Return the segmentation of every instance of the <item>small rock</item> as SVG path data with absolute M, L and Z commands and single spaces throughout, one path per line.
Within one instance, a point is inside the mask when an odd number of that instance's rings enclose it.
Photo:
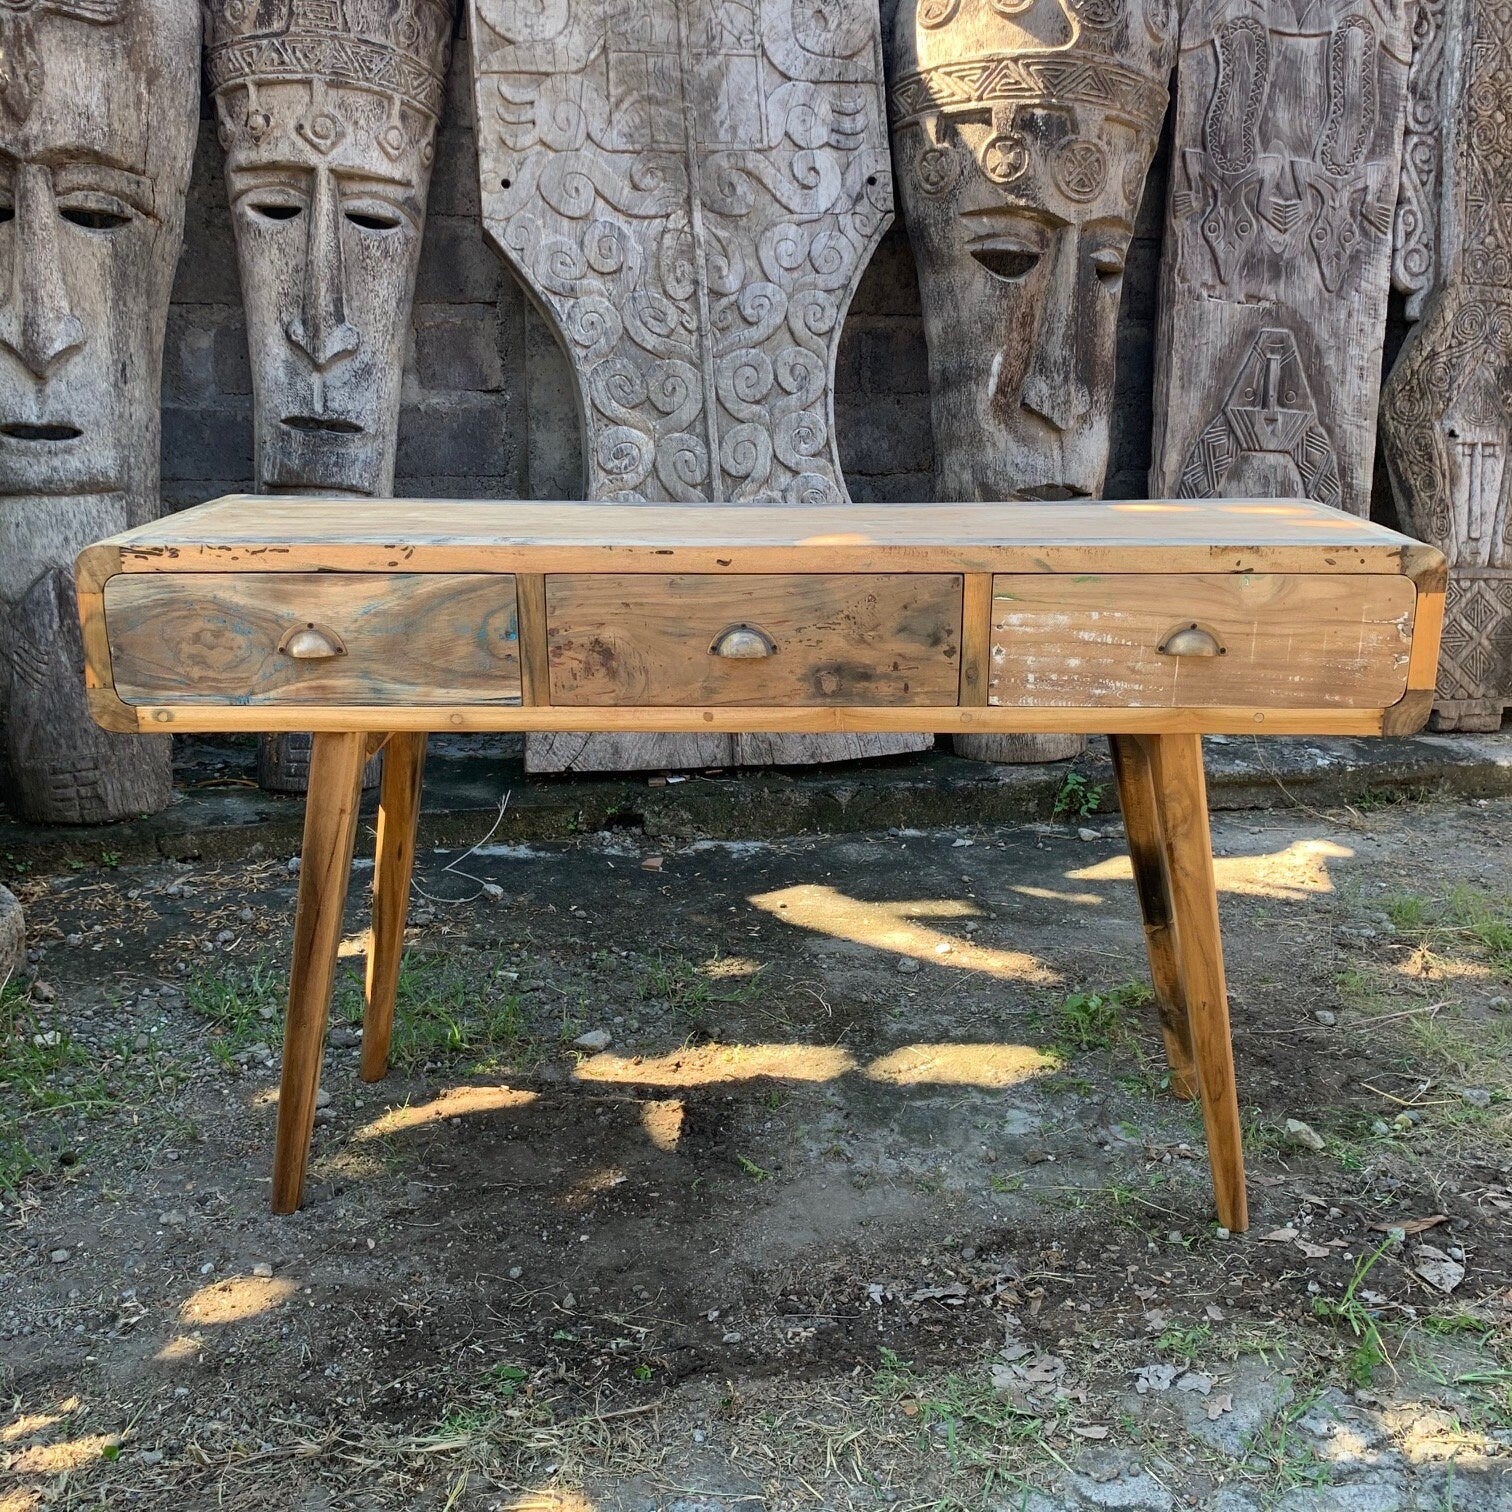
M 56 1248 L 50 1252 L 49 1258 L 52 1263 L 59 1264 L 66 1263 L 71 1257 L 71 1252 L 65 1248 Z
M 290 858 L 286 864 L 286 870 L 291 874 L 297 874 L 301 868 L 301 857 L 296 856 Z
M 1231 1238 L 1231 1232 L 1227 1227 L 1219 1226 L 1214 1229 L 1214 1235 L 1215 1239 L 1226 1241 Z
M 159 1222 L 166 1227 L 172 1227 L 182 1225 L 185 1221 L 185 1216 L 181 1210 L 170 1210 L 159 1214 Z
M 143 1451 L 137 1456 L 141 1463 L 151 1466 L 160 1464 L 164 1457 L 162 1450 L 151 1449 Z
M 1416 1252 L 1413 1268 L 1417 1275 L 1431 1286 L 1444 1293 L 1451 1293 L 1464 1280 L 1465 1266 L 1443 1251 L 1428 1245 L 1420 1245 Z
M 24 918 L 19 903 L 7 889 L 0 887 L 0 980 L 9 980 L 20 970 L 26 958 Z
M 1485 1109 L 1490 1107 L 1492 1100 L 1491 1092 L 1487 1089 L 1474 1087 L 1465 1087 L 1458 1090 L 1458 1094 L 1462 1100 L 1471 1106 L 1478 1109 Z
M 274 1273 L 274 1266 L 268 1262 L 257 1262 L 252 1268 L 252 1275 L 256 1278 L 266 1279 L 272 1277 Z
M 1314 1010 L 1313 1016 L 1316 1021 L 1324 1026 L 1331 1027 L 1335 1026 L 1337 1022 L 1337 1016 L 1333 1011 L 1326 1009 Z
M 573 1042 L 574 1047 L 587 1051 L 596 1053 L 605 1050 L 613 1040 L 610 1031 L 599 1029 L 585 1032 L 577 1037 Z
M 331 1097 L 328 1091 L 323 1088 L 318 1088 L 315 1097 L 315 1105 L 317 1109 L 324 1108 L 330 1105 Z
M 1372 1134 L 1376 1136 L 1386 1136 L 1390 1134 L 1391 1130 L 1389 1125 L 1383 1119 L 1377 1119 L 1372 1122 L 1371 1129 Z
M 1512 1002 L 1506 995 L 1497 995 L 1488 1000 L 1487 1007 L 1494 1011 L 1506 1011 L 1512 1006 Z
M 519 1265 L 510 1267 L 507 1273 L 508 1280 L 518 1280 L 522 1277 L 523 1271 Z
M 1078 837 L 1081 841 L 1088 842 L 1100 840 L 1103 838 L 1102 832 L 1096 829 L 1085 827 L 1079 827 L 1077 833 Z
M 84 939 L 82 933 L 70 933 L 65 936 L 64 941 L 65 945 L 71 948 L 77 948 L 83 945 Z
M 355 1048 L 360 1046 L 362 1041 L 362 1034 L 360 1028 L 349 1025 L 337 1025 L 331 1029 L 329 1036 L 329 1043 L 336 1048 Z
M 1285 1123 L 1285 1132 L 1290 1140 L 1297 1146 L 1317 1152 L 1325 1150 L 1325 1140 L 1308 1123 L 1295 1119 L 1287 1119 Z
M 56 999 L 56 990 L 52 985 L 38 979 L 31 985 L 31 996 L 34 1001 L 45 1003 L 53 1003 Z
M 896 963 L 896 970 L 901 974 L 916 974 L 920 969 L 920 963 L 912 957 L 900 957 Z

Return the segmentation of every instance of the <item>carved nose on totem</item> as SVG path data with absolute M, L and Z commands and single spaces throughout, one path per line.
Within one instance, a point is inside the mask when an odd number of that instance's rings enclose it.
M 1037 361 L 1025 381 L 1022 394 L 1023 406 L 1060 432 L 1070 431 L 1085 419 L 1092 407 L 1091 395 L 1085 384 L 1071 374 L 1064 372 L 1045 372 Z
M 45 380 L 69 355 L 85 346 L 86 336 L 82 322 L 72 313 L 57 237 L 57 214 L 49 168 L 26 164 L 17 174 L 14 216 L 16 235 L 9 297 L 0 309 L 0 345 L 11 352 L 38 381 Z
M 295 315 L 286 323 L 285 330 L 289 341 L 307 356 L 316 369 L 323 372 L 342 359 L 356 353 L 360 346 L 360 335 L 354 326 L 344 320 L 317 319 L 307 322 L 302 315 Z

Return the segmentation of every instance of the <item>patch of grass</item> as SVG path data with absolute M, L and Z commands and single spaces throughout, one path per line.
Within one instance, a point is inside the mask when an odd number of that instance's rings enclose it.
M 495 1070 L 503 1057 L 516 1058 L 530 1043 L 517 993 L 497 994 L 487 959 L 473 956 L 463 961 L 433 953 L 408 952 L 402 962 L 396 996 L 395 1023 L 391 1064 L 405 1071 L 432 1060 L 466 1058 L 470 1074 Z M 352 1017 L 360 1019 L 360 995 L 353 980 Z
M 1095 814 L 1103 798 L 1105 787 L 1100 783 L 1092 783 L 1083 773 L 1073 770 L 1067 773 L 1053 802 L 1052 817 L 1056 819 L 1084 820 Z
M 1164 1354 L 1189 1366 L 1198 1359 L 1212 1342 L 1213 1332 L 1210 1325 L 1202 1323 L 1184 1327 L 1178 1326 L 1169 1327 L 1156 1339 L 1156 1347 Z
M 758 972 L 742 979 L 721 973 L 719 957 L 701 965 L 679 954 L 659 954 L 643 968 L 638 985 L 639 996 L 644 1000 L 664 1002 L 673 1012 L 701 1023 L 715 1005 L 740 1005 L 750 1002 L 758 992 Z
M 184 985 L 189 1008 L 212 1024 L 211 1049 L 223 1062 L 255 1042 L 276 1042 L 281 1033 L 287 981 L 285 968 L 276 965 L 269 959 L 254 959 L 238 970 L 221 963 L 188 979 Z
M 8 1114 L 17 1118 L 40 1113 L 69 1111 L 95 1114 L 116 1105 L 102 1070 L 64 1028 L 43 1028 L 28 999 L 15 989 L 7 988 L 0 996 L 0 1101 L 6 1102 Z
M 737 1163 L 744 1174 L 756 1181 L 767 1181 L 773 1179 L 773 1173 L 742 1154 L 736 1153 L 736 1159 Z
M 1316 1316 L 1347 1329 L 1354 1343 L 1346 1359 L 1346 1372 L 1352 1384 L 1358 1387 L 1368 1387 L 1373 1380 L 1376 1369 L 1388 1362 L 1390 1357 L 1375 1318 L 1358 1294 L 1370 1272 L 1394 1242 L 1388 1237 L 1368 1255 L 1362 1256 L 1342 1297 L 1336 1300 L 1320 1296 L 1313 1299 L 1313 1311 Z
M 1128 982 L 1104 992 L 1075 993 L 1065 997 L 1052 1014 L 1049 1026 L 1057 1044 L 1068 1051 L 1085 1051 L 1110 1048 L 1128 1035 L 1123 1021 L 1126 1011 L 1145 1006 L 1153 1000 L 1152 990 L 1142 983 Z

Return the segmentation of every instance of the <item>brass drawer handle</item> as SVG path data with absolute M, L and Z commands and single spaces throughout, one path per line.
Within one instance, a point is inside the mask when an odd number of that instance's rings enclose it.
M 346 655 L 346 647 L 340 636 L 328 628 L 309 623 L 293 629 L 285 634 L 278 647 L 280 652 L 298 660 L 319 660 Z
M 775 651 L 775 644 L 765 633 L 746 625 L 735 625 L 722 632 L 716 639 L 711 647 L 711 654 L 728 659 L 758 659 L 772 656 Z
M 1157 649 L 1160 654 L 1188 657 L 1212 657 L 1226 655 L 1226 650 L 1212 632 L 1193 622 L 1170 632 Z

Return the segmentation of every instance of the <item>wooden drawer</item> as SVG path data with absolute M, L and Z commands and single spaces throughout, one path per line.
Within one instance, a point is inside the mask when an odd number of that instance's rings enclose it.
M 520 678 L 515 583 L 510 575 L 259 573 L 117 574 L 104 587 L 105 616 L 115 688 L 124 702 L 259 705 L 475 704 L 519 702 Z
M 1396 703 L 1406 690 L 1416 597 L 1415 585 L 1405 577 L 1365 575 L 1323 576 L 1241 573 L 1160 575 L 997 575 L 993 581 L 989 704 L 1022 707 L 1191 707 L 1244 705 L 1259 708 L 1382 708 Z M 1180 631 L 1189 632 L 1184 642 L 1171 643 Z
M 962 601 L 961 575 L 885 574 L 787 575 L 549 575 L 546 584 L 550 701 L 557 706 L 954 706 L 958 700 Z M 720 654 L 720 648 L 751 652 L 743 657 Z

